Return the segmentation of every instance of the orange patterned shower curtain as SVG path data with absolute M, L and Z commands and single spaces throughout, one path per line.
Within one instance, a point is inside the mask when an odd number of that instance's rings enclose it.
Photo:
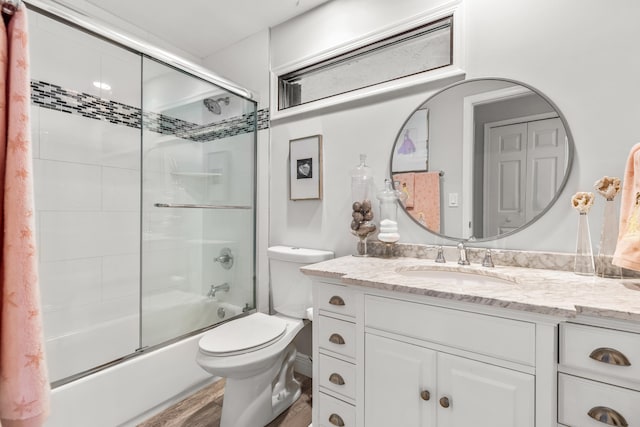
M 0 207 L 2 211 L 2 248 L 0 264 L 0 422 L 2 427 L 41 427 L 49 411 L 49 384 L 45 361 L 36 252 L 32 162 L 29 116 L 30 88 L 27 21 L 25 7 L 21 6 L 12 16 L 0 32 L 0 134 Z

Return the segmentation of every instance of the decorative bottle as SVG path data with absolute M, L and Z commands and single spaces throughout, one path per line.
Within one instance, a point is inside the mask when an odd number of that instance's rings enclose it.
M 621 268 L 612 264 L 612 260 L 616 247 L 618 235 L 618 216 L 616 206 L 615 197 L 621 189 L 621 180 L 616 177 L 608 177 L 606 176 L 595 182 L 594 187 L 598 193 L 605 198 L 605 202 L 603 222 L 598 253 L 596 260 L 596 274 L 601 277 L 611 277 L 622 278 L 622 273 Z
M 377 198 L 379 202 L 380 210 L 380 218 L 378 240 L 386 244 L 386 252 L 385 256 L 391 256 L 391 246 L 399 240 L 400 236 L 398 232 L 397 214 L 398 202 L 400 193 L 392 187 L 392 183 L 390 179 L 385 179 L 385 184 L 383 189 L 377 193 Z
M 352 219 L 351 224 L 351 232 L 359 238 L 357 249 L 355 256 L 369 256 L 367 249 L 367 237 L 376 230 L 376 226 L 373 221 L 374 215 L 371 199 L 374 191 L 373 171 L 370 167 L 366 165 L 366 155 L 361 153 L 359 165 L 352 169 L 351 174 Z
M 574 273 L 581 275 L 594 275 L 595 269 L 593 253 L 590 234 L 588 218 L 588 212 L 593 204 L 594 198 L 593 193 L 587 192 L 578 192 L 572 198 L 572 205 L 579 213 L 578 232 L 577 237 L 576 252 L 574 264 Z

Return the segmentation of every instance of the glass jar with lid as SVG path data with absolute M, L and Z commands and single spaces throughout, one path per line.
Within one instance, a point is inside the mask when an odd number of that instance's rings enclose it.
M 375 190 L 373 178 L 373 171 L 366 163 L 366 155 L 361 153 L 359 165 L 352 169 L 351 174 L 352 219 L 351 224 L 351 232 L 360 239 L 357 248 L 356 256 L 368 256 L 367 247 L 367 237 L 376 230 L 376 226 L 373 220 L 374 216 L 371 198 Z

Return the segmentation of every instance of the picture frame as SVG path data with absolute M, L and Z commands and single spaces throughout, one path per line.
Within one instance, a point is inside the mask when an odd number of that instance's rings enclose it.
M 289 140 L 289 164 L 290 200 L 294 201 L 305 200 L 322 200 L 322 135 L 314 135 L 302 138 Z
M 398 136 L 394 146 L 391 169 L 393 173 L 404 172 L 421 172 L 429 170 L 429 109 L 419 109 L 408 119 L 404 127 Z

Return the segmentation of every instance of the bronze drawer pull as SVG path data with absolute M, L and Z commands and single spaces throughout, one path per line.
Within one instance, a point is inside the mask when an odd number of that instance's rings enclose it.
M 450 406 L 450 402 L 448 397 L 443 397 L 439 399 L 439 401 L 440 405 L 444 408 L 449 408 Z
M 345 425 L 343 419 L 338 415 L 334 413 L 332 413 L 329 417 L 329 422 L 334 425 L 340 427 L 344 427 Z
M 334 333 L 329 337 L 329 341 L 334 344 L 340 345 L 344 345 L 346 343 L 345 342 L 344 338 L 340 335 L 336 333 Z
M 615 426 L 627 427 L 628 425 L 627 421 L 621 414 L 614 410 L 610 408 L 602 406 L 597 406 L 588 411 L 588 415 L 595 420 L 608 425 Z
M 336 373 L 332 373 L 329 378 L 329 381 L 332 383 L 336 385 L 340 385 L 340 386 L 345 384 L 345 382 L 343 378 L 340 374 Z
M 343 299 L 339 296 L 332 296 L 329 301 L 329 304 L 337 306 L 345 306 L 345 303 Z
M 604 363 L 620 366 L 631 366 L 631 363 L 625 355 L 619 351 L 611 348 L 598 348 L 593 350 L 589 356 L 591 358 L 597 361 Z
M 420 396 L 422 400 L 427 401 L 431 400 L 430 399 L 430 392 L 426 390 L 424 390 L 420 392 Z

